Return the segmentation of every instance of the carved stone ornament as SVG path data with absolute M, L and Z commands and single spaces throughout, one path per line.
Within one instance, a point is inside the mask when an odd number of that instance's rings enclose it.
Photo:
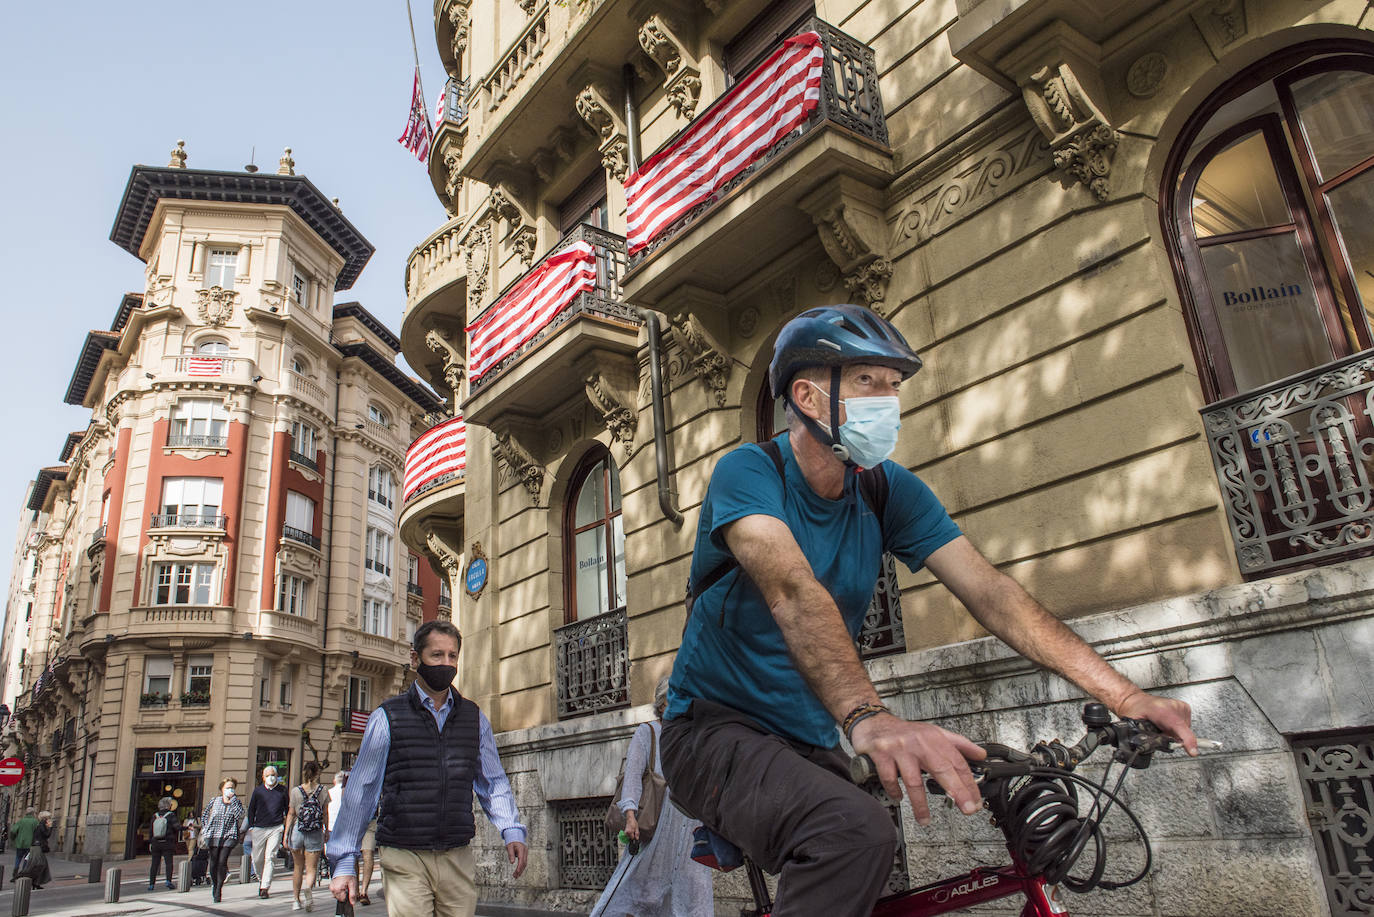
M 621 182 L 626 179 L 628 172 L 628 142 L 622 138 L 616 138 L 601 148 L 601 162 L 609 177 Z
M 1129 92 L 1137 98 L 1149 98 L 1158 92 L 1168 74 L 1169 60 L 1165 54 L 1155 51 L 1143 54 L 1133 62 L 1126 75 L 1126 85 Z
M 470 308 L 475 309 L 479 306 L 487 289 L 490 257 L 489 247 L 490 243 L 490 224 L 480 224 L 469 234 L 465 247 L 467 275 L 467 284 Z
M 625 127 L 615 112 L 615 107 L 610 101 L 611 95 L 601 84 L 594 81 L 586 85 L 577 96 L 575 104 L 578 113 L 591 127 L 598 137 L 602 164 L 610 177 L 623 182 L 628 172 L 628 141 Z
M 682 312 L 671 316 L 670 323 L 673 339 L 689 361 L 698 376 L 713 394 L 718 406 L 724 406 L 726 402 L 726 389 L 732 364 L 723 349 L 691 313 Z
M 800 205 L 813 219 L 826 252 L 837 267 L 853 300 L 884 314 L 882 305 L 892 270 L 887 248 L 887 228 L 881 199 L 872 188 L 841 177 L 825 185 L 802 200 Z
M 169 163 L 167 164 L 169 168 L 185 169 L 187 157 L 184 140 L 178 140 L 175 148 L 171 151 Z
M 1049 142 L 1055 166 L 1089 188 L 1099 200 L 1106 200 L 1110 193 L 1109 175 L 1112 155 L 1119 143 L 1119 135 L 1084 90 L 1068 64 L 1043 67 L 1032 74 L 1030 83 L 1023 87 L 1023 96 L 1034 121 Z
M 584 383 L 588 399 L 602 417 L 613 437 L 622 444 L 627 458 L 631 453 L 637 428 L 637 414 L 633 409 L 611 385 L 604 374 L 599 371 L 593 371 L 586 376 Z
M 445 333 L 437 329 L 430 329 L 425 336 L 425 341 L 430 350 L 443 358 L 443 375 L 446 383 L 457 399 L 461 390 L 461 386 L 465 371 L 464 355 Z
M 594 85 L 588 85 L 576 96 L 575 105 L 577 112 L 592 128 L 601 140 L 607 140 L 618 131 L 618 122 L 602 99 L 601 94 Z
M 663 71 L 668 76 L 672 76 L 682 64 L 682 57 L 677 45 L 667 34 L 668 28 L 661 17 L 655 13 L 638 30 L 638 42 L 645 52 Z
M 638 32 L 639 43 L 648 58 L 662 70 L 666 78 L 665 92 L 671 103 L 681 116 L 690 120 L 694 115 L 701 93 L 700 66 L 688 49 L 688 45 L 681 31 L 672 20 L 656 13 L 642 24 Z
M 175 291 L 175 287 L 170 278 L 163 276 L 158 276 L 151 281 L 145 294 L 145 307 L 163 307 L 171 305 Z
M 276 174 L 291 176 L 295 175 L 294 167 L 295 163 L 291 155 L 292 151 L 290 147 L 286 147 L 282 156 L 279 160 L 279 166 Z
M 1213 0 L 1213 2 L 1203 5 L 1192 13 L 1193 20 L 1214 55 L 1219 58 L 1225 49 L 1246 35 L 1248 31 L 1247 14 L 1244 0 Z
M 224 325 L 232 319 L 234 308 L 240 298 L 239 292 L 214 286 L 196 291 L 198 315 L 203 322 L 216 327 Z
M 694 117 L 701 91 L 701 80 L 692 72 L 685 69 L 667 85 L 666 90 L 670 102 L 682 117 L 689 120 Z
M 469 33 L 469 9 L 467 3 L 457 2 L 450 7 L 448 13 L 449 21 L 453 28 L 453 35 L 451 45 L 454 59 L 459 61 L 468 47 Z
M 496 434 L 493 441 L 493 453 L 500 463 L 504 464 L 513 477 L 523 485 L 529 494 L 533 505 L 538 506 L 545 474 L 545 470 L 519 443 L 508 430 Z
M 447 175 L 444 190 L 450 204 L 450 213 L 456 215 L 458 209 L 462 186 L 462 179 L 460 171 L 463 150 L 461 143 L 450 141 L 446 146 L 443 156 L 443 161 Z
M 512 247 L 524 266 L 528 268 L 532 265 L 537 245 L 537 231 L 531 226 L 521 226 L 512 237 Z

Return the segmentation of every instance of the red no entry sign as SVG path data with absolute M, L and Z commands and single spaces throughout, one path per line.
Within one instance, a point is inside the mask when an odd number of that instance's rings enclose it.
M 19 758 L 9 757 L 0 760 L 0 786 L 13 786 L 20 782 L 25 772 L 25 766 Z

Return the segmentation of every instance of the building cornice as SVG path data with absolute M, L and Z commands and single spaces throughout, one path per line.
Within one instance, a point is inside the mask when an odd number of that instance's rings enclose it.
M 64 398 L 65 403 L 80 406 L 85 404 L 89 388 L 104 352 L 119 348 L 120 334 L 111 331 L 91 330 L 87 335 Z
M 350 317 L 356 318 L 361 324 L 374 334 L 395 353 L 400 353 L 401 345 L 396 335 L 392 332 L 358 302 L 352 301 L 333 306 L 333 317 L 336 321 L 341 318 Z
M 417 381 L 406 375 L 394 364 L 365 343 L 356 342 L 333 345 L 345 357 L 356 357 L 360 359 L 426 412 L 444 409 L 444 403 L 435 395 Z
M 69 470 L 66 465 L 43 468 L 38 473 L 26 507 L 31 511 L 41 511 L 45 503 L 49 489 L 54 481 L 65 480 Z
M 335 290 L 344 290 L 352 286 L 375 249 L 328 198 L 305 176 L 198 170 L 170 167 L 133 167 L 109 238 L 138 258 L 158 201 L 165 200 L 286 206 L 303 219 L 318 236 L 343 258 L 345 263 L 336 280 Z

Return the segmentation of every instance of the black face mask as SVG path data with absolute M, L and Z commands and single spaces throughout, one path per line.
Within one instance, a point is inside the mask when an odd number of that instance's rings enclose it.
M 448 690 L 457 675 L 457 666 L 449 665 L 433 665 L 421 663 L 417 669 L 419 675 L 433 691 L 440 692 Z

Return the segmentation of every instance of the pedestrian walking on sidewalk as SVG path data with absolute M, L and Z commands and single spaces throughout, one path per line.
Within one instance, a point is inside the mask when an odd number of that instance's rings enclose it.
M 283 839 L 289 801 L 285 787 L 279 781 L 276 767 L 269 765 L 262 769 L 262 784 L 254 788 L 248 807 L 248 819 L 252 840 L 252 864 L 259 877 L 258 898 L 269 899 L 276 858 Z
M 166 871 L 165 885 L 167 889 L 173 889 L 173 857 L 182 826 L 176 811 L 176 801 L 170 797 L 163 797 L 159 802 L 157 812 L 152 816 L 149 826 L 150 847 L 152 856 L 147 889 L 152 892 L 155 888 L 160 866 L 165 863 Z
M 15 860 L 14 869 L 17 871 L 32 845 L 34 833 L 38 825 L 35 808 L 30 806 L 25 809 L 23 816 L 16 820 L 10 828 L 9 834 L 11 843 L 15 853 Z
M 236 779 L 227 776 L 220 783 L 221 794 L 206 806 L 201 819 L 201 842 L 209 851 L 213 903 L 220 903 L 223 884 L 227 876 L 229 857 L 235 847 L 239 845 L 247 818 L 242 802 L 236 798 Z
M 327 800 L 324 788 L 318 784 L 319 765 L 313 760 L 302 765 L 302 784 L 291 790 L 286 825 L 288 845 L 293 857 L 293 911 L 302 909 L 302 880 L 307 878 L 303 908 L 308 912 L 314 910 L 312 889 L 318 874 L 319 857 L 324 848 L 324 805 Z
M 452 687 L 462 640 L 456 626 L 438 619 L 422 625 L 415 634 L 410 661 L 419 676 L 409 690 L 382 703 L 369 718 L 344 794 L 343 808 L 327 847 L 332 868 L 331 891 L 336 900 L 359 903 L 355 862 L 364 830 L 381 800 L 376 837 L 381 849 L 383 888 L 390 917 L 473 917 L 477 906 L 476 863 L 470 843 L 475 834 L 474 796 L 504 839 L 514 878 L 521 876 L 527 863 L 526 830 L 520 822 L 510 783 L 500 763 L 490 722 L 477 706 Z
M 19 868 L 14 875 L 15 879 L 26 877 L 32 879 L 33 889 L 41 889 L 43 885 L 51 881 L 51 874 L 46 854 L 50 851 L 49 842 L 52 830 L 52 813 L 48 811 L 39 812 L 33 835 L 32 844 Z

